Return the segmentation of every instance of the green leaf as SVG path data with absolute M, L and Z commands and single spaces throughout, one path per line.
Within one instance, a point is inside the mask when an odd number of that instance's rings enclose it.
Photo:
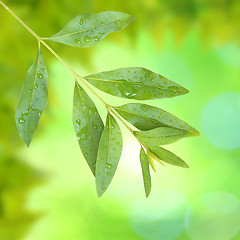
M 75 85 L 73 101 L 73 123 L 78 142 L 82 152 L 90 168 L 95 176 L 95 168 L 100 138 L 103 131 L 104 125 L 94 103 L 80 85 L 76 81 Z
M 156 172 L 156 168 L 155 165 L 154 160 L 150 154 L 149 156 L 149 151 L 147 151 L 147 158 L 150 165 L 154 172 Z
M 33 135 L 37 128 L 42 114 L 46 107 L 48 95 L 47 90 L 47 77 L 48 79 L 47 71 L 43 56 L 39 48 L 34 64 L 30 68 L 26 74 L 23 88 L 21 92 L 19 101 L 16 109 L 15 118 L 17 127 L 19 134 L 27 146 L 29 147 L 33 137 Z
M 118 163 L 120 159 L 122 150 L 122 138 L 121 131 L 116 121 L 110 113 L 108 113 L 105 127 L 101 137 L 99 147 L 96 165 L 96 183 L 97 193 L 99 197 L 105 192 L 111 182 L 117 168 Z
M 112 95 L 124 98 L 141 100 L 156 99 L 165 98 L 169 98 L 185 94 L 190 91 L 158 74 L 144 68 L 133 67 L 131 68 L 122 68 L 110 71 L 95 74 L 84 77 L 87 80 L 93 85 L 99 89 L 103 91 Z
M 115 109 L 120 115 L 134 126 L 140 130 L 144 131 L 154 129 L 154 128 L 167 126 L 176 128 L 188 131 L 188 133 L 185 137 L 195 136 L 199 135 L 199 132 L 188 124 L 171 114 L 159 108 L 144 104 L 134 103 L 129 103 L 131 104 L 127 104 L 117 107 L 115 107 Z
M 151 179 L 149 167 L 149 164 L 147 156 L 143 148 L 141 146 L 140 155 L 140 159 L 142 171 L 144 185 L 146 197 L 148 197 L 150 193 L 151 189 Z
M 169 127 L 161 127 L 146 131 L 134 131 L 134 134 L 138 140 L 149 146 L 156 146 L 169 144 L 177 141 L 184 137 L 187 133 L 186 131 Z
M 171 152 L 161 147 L 157 146 L 147 146 L 149 150 L 150 151 L 156 155 L 159 159 L 169 164 L 175 165 L 181 167 L 188 168 L 189 166 L 180 158 Z
M 95 45 L 101 41 L 105 36 L 112 32 L 117 32 L 124 28 L 132 22 L 135 18 L 125 13 L 111 11 L 108 11 L 95 14 L 82 14 L 78 16 L 73 19 L 68 23 L 66 25 L 60 32 L 53 36 L 49 38 L 49 40 L 62 43 L 68 45 L 82 48 L 91 47 Z

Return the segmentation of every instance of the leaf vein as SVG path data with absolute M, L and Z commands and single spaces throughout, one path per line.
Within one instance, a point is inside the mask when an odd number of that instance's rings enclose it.
M 28 112 L 27 118 L 26 131 L 27 137 L 28 135 L 28 129 L 30 114 L 32 109 L 33 95 L 34 97 L 35 86 L 37 77 L 38 67 L 39 69 L 40 55 L 40 49 L 39 47 L 38 54 L 37 64 L 36 71 L 33 85 L 33 89 L 31 98 L 30 105 Z
M 122 22 L 127 20 L 129 19 L 124 19 L 122 20 L 117 20 L 103 24 L 96 26 L 91 27 L 86 29 L 84 29 L 80 31 L 75 32 L 63 35 L 56 37 L 50 37 L 49 40 L 56 39 L 69 36 L 81 33 L 87 31 L 97 28 L 113 23 L 118 22 Z
M 151 87 L 155 89 L 158 88 L 156 89 L 165 90 L 170 92 L 174 92 L 173 91 L 168 89 L 161 86 L 159 87 L 160 86 L 155 86 L 140 82 L 129 82 L 127 81 L 128 84 L 138 85 L 140 84 L 144 86 Z M 124 82 L 121 80 L 104 79 L 97 78 L 85 77 L 84 77 L 84 79 L 86 79 L 87 81 L 87 79 L 99 81 L 110 82 L 122 83 L 124 84 L 127 82 Z M 175 91 L 177 92 L 181 92 L 181 90 L 179 91 Z
M 80 99 L 82 104 L 85 117 L 87 122 L 89 133 L 91 136 L 92 130 L 91 132 L 89 121 L 88 116 L 84 107 L 85 107 L 85 105 L 83 101 L 82 93 L 81 93 L 79 85 L 77 84 L 78 91 L 80 96 Z

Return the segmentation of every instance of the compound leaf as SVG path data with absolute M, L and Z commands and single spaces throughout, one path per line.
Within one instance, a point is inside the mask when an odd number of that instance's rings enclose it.
M 169 98 L 185 94 L 190 91 L 158 74 L 144 68 L 134 67 L 129 68 L 122 68 L 110 71 L 103 72 L 83 77 L 93 85 L 99 89 L 103 91 L 112 95 L 124 98 L 141 100 L 156 99 L 165 98 Z
M 149 164 L 147 156 L 143 148 L 141 146 L 140 155 L 140 159 L 142 171 L 144 185 L 146 197 L 148 197 L 150 193 L 151 189 L 151 179 L 149 167 Z
M 134 134 L 138 140 L 149 146 L 156 146 L 169 144 L 177 141 L 186 136 L 187 132 L 187 131 L 182 130 L 174 128 L 168 127 L 161 127 L 146 131 L 134 131 Z
M 134 103 L 129 103 L 131 104 L 127 104 L 117 107 L 115 107 L 115 110 L 125 119 L 137 128 L 144 131 L 153 129 L 159 127 L 165 127 L 167 126 L 184 130 L 188 132 L 188 134 L 184 137 L 189 136 L 195 136 L 199 135 L 199 132 L 188 124 L 171 114 L 159 108 L 144 104 Z
M 90 168 L 95 176 L 95 168 L 100 138 L 103 131 L 104 126 L 101 118 L 94 103 L 80 85 L 76 81 L 75 85 L 73 101 L 73 123 L 78 142 L 82 152 Z
M 78 16 L 73 19 L 68 23 L 66 25 L 60 32 L 53 36 L 49 38 L 49 40 L 62 43 L 68 45 L 82 48 L 91 47 L 95 45 L 101 41 L 105 36 L 112 32 L 117 32 L 124 28 L 132 22 L 135 18 L 126 13 L 111 11 L 108 11 L 95 14 L 82 14 Z
M 161 147 L 157 146 L 148 146 L 149 151 L 150 151 L 156 155 L 159 159 L 169 164 L 175 165 L 181 167 L 188 168 L 189 166 L 180 158 L 171 152 Z
M 34 64 L 30 68 L 25 76 L 24 85 L 21 92 L 19 101 L 17 106 L 15 115 L 16 125 L 20 136 L 28 147 L 32 141 L 33 135 L 37 128 L 42 114 L 46 107 L 47 103 L 48 96 L 47 87 L 47 77 L 48 79 L 47 71 L 43 56 L 39 48 Z
M 122 150 L 122 138 L 121 131 L 116 121 L 110 113 L 108 113 L 105 127 L 102 134 L 100 141 L 97 159 L 96 166 L 96 185 L 97 193 L 99 197 L 105 192 L 111 182 L 117 168 L 118 163 L 120 159 Z

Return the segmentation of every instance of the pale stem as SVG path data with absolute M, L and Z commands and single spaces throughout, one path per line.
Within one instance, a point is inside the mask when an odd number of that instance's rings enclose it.
M 2 5 L 18 22 L 26 29 L 38 40 L 38 44 L 40 45 L 40 43 L 44 45 L 53 55 L 69 69 L 73 74 L 75 78 L 75 82 L 77 78 L 78 79 L 82 82 L 81 83 L 85 85 L 100 101 L 105 105 L 106 109 L 111 111 L 124 125 L 130 132 L 134 135 L 132 130 L 124 121 L 115 111 L 112 107 L 108 104 L 91 88 L 86 82 L 83 77 L 77 74 L 61 57 L 42 39 L 46 39 L 47 38 L 42 38 L 36 34 L 33 30 L 20 19 L 11 9 L 0 0 L 0 5 Z M 139 142 L 141 145 L 143 144 Z

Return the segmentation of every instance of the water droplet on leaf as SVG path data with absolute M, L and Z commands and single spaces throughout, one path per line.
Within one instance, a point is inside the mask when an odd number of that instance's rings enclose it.
M 83 43 L 79 40 L 77 39 L 73 40 L 76 42 L 74 43 L 81 44 Z
M 81 120 L 76 120 L 75 122 L 78 128 L 79 127 L 81 126 Z
M 18 121 L 19 121 L 20 124 L 26 123 L 25 122 L 24 118 L 20 117 Z
M 145 78 L 150 81 L 154 81 L 154 78 L 151 72 L 147 72 L 145 75 Z
M 145 106 L 143 105 L 142 104 L 141 109 L 146 112 L 147 110 Z
M 100 40 L 99 37 L 95 36 L 93 40 L 95 41 L 99 41 Z
M 38 73 L 37 75 L 37 79 L 38 78 L 42 79 L 43 78 L 43 74 L 42 73 Z
M 90 42 L 91 40 L 92 39 L 88 36 L 85 36 L 84 39 L 84 41 Z
M 112 165 L 107 163 L 106 166 L 107 168 L 111 169 L 112 167 Z

